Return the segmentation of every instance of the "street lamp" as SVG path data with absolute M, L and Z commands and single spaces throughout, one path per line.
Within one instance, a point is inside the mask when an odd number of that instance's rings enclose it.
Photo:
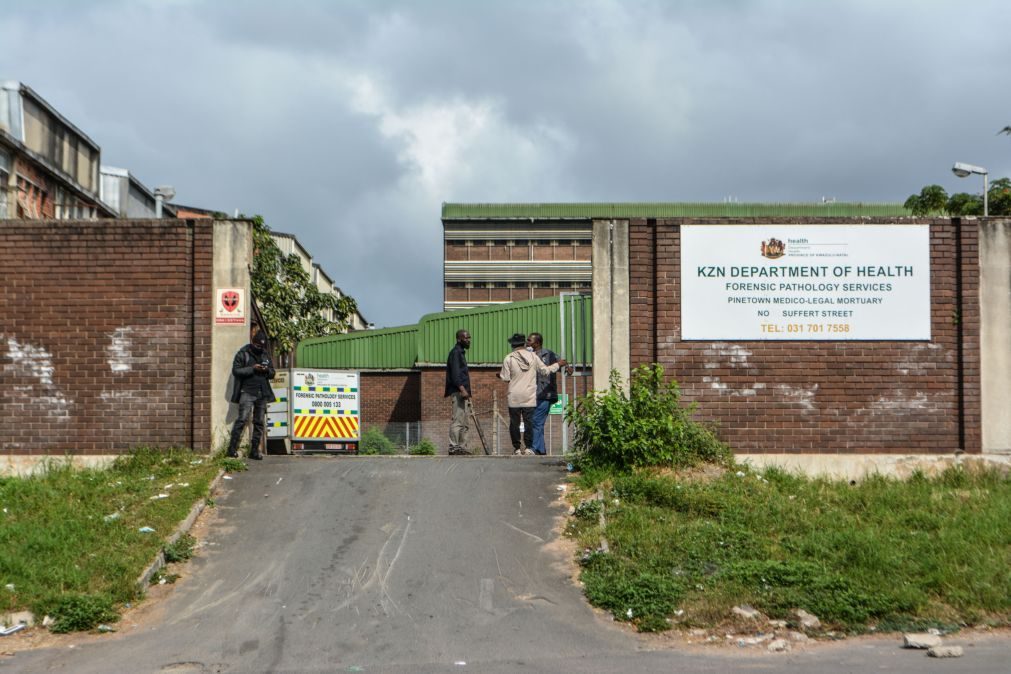
M 988 217 L 988 172 L 986 168 L 960 162 L 956 162 L 952 167 L 952 171 L 957 177 L 964 178 L 972 174 L 978 174 L 983 176 L 984 184 L 983 196 L 984 200 L 984 217 Z

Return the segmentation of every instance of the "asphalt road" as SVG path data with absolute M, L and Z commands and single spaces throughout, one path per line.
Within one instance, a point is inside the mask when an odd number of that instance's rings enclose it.
M 97 673 L 116 672 L 700 672 L 754 671 L 785 672 L 1011 672 L 1011 643 L 1005 638 L 980 639 L 958 660 L 929 660 L 920 652 L 902 651 L 894 638 L 829 645 L 786 654 L 712 649 L 702 651 L 660 649 L 589 608 L 570 578 L 569 553 L 557 542 L 558 517 L 565 513 L 556 489 L 565 479 L 565 467 L 549 459 L 461 457 L 403 458 L 370 457 L 322 458 L 270 457 L 231 479 L 217 502 L 216 519 L 184 582 L 164 600 L 157 623 L 128 634 L 111 635 L 76 646 L 26 651 L 0 661 L 0 671 Z

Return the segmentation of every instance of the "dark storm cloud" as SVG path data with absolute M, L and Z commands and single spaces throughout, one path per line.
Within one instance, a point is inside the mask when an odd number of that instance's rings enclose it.
M 1011 121 L 1011 100 L 1003 76 L 1011 48 L 1003 33 L 1004 6 L 996 2 L 736 2 L 697 3 L 592 1 L 538 2 L 266 2 L 36 2 L 5 8 L 0 20 L 0 77 L 19 79 L 32 86 L 101 145 L 105 163 L 128 167 L 149 184 L 172 183 L 184 203 L 264 215 L 273 227 L 296 234 L 341 287 L 358 298 L 365 316 L 381 325 L 410 323 L 441 306 L 441 201 L 674 200 L 815 201 L 824 196 L 851 201 L 901 201 L 927 183 L 940 183 L 950 191 L 980 191 L 976 180 L 958 181 L 948 170 L 955 160 L 985 165 L 995 177 L 1011 174 L 1011 138 L 994 134 Z

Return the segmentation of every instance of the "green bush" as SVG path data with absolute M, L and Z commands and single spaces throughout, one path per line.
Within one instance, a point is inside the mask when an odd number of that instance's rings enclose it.
M 680 390 L 676 381 L 664 382 L 664 370 L 659 364 L 638 367 L 632 372 L 629 394 L 623 390 L 617 371 L 611 373 L 609 391 L 596 392 L 579 400 L 566 411 L 566 419 L 575 427 L 573 443 L 579 466 L 604 466 L 622 470 L 650 466 L 688 467 L 704 463 L 730 464 L 732 454 L 728 446 L 719 440 L 711 430 L 692 419 L 695 409 L 694 405 L 686 407 L 680 404 Z
M 377 427 L 373 426 L 363 432 L 359 442 L 358 454 L 363 455 L 390 455 L 398 453 L 397 449 L 393 442 L 384 435 Z
M 410 455 L 419 456 L 433 456 L 438 452 L 435 446 L 428 438 L 422 440 L 414 446 L 410 448 L 409 453 Z
M 55 621 L 51 627 L 51 631 L 57 633 L 65 633 L 92 629 L 103 623 L 119 621 L 119 616 L 115 610 L 113 602 L 107 595 L 77 594 L 67 594 L 62 596 L 54 598 L 42 602 L 34 608 L 37 615 L 49 615 Z

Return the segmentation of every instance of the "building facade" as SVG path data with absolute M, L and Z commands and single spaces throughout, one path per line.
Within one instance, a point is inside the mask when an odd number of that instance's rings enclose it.
M 0 82 L 0 218 L 17 219 L 87 219 L 116 217 L 117 213 L 103 202 L 100 195 L 100 147 L 28 86 L 16 81 Z

